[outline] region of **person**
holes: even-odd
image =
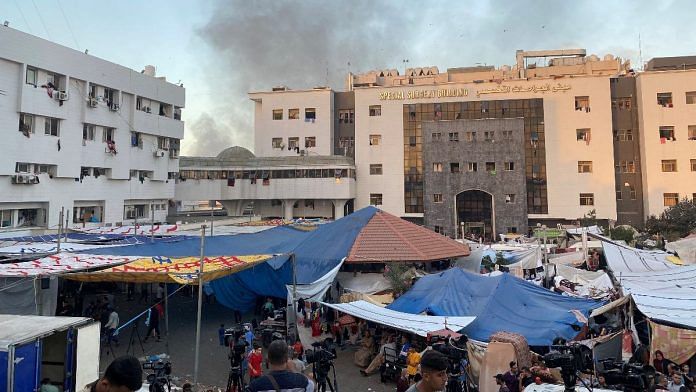
[[[133,282],[129,282],[127,285],[127,301],[131,301],[134,299],[135,289],[135,283]]]
[[[95,305],[94,301],[90,301],[88,306],[85,309],[83,313],[83,317],[92,317],[95,309]]]
[[[242,315],[240,311],[239,310],[235,310],[233,311],[234,315],[235,323],[238,324],[240,324],[242,321]]]
[[[164,283],[161,283],[157,286],[156,297],[157,302],[159,302],[163,300],[164,296],[164,291],[165,291],[164,287]]]
[[[500,386],[499,387],[498,392],[510,392],[510,391],[505,382],[504,375],[499,373],[494,377],[496,381],[496,385]]]
[[[663,374],[667,374],[668,368],[667,368],[670,362],[669,360],[665,358],[664,354],[662,354],[662,351],[658,350],[656,351],[655,352],[655,359],[653,359],[653,368],[654,366],[656,372],[659,372]]]
[[[533,384],[534,383],[534,379],[530,370],[529,367],[525,366],[521,368],[520,379],[519,390],[522,391],[529,385]]]
[[[519,375],[517,365],[515,361],[511,361],[509,364],[509,370],[503,375],[505,383],[508,388],[511,392],[519,392]]]
[[[139,305],[143,300],[146,303],[150,302],[149,301],[149,292],[148,288],[149,284],[142,284],[141,287],[140,296],[138,302]]]
[[[148,329],[144,341],[146,343],[148,339],[153,333],[153,331],[158,342],[161,341],[161,336],[159,326],[160,313],[156,307],[153,307],[148,310],[148,321],[147,319]]]
[[[321,328],[321,320],[319,315],[317,312],[314,317],[311,323],[311,336],[313,337],[317,337],[321,336],[322,333]]]
[[[182,387],[182,392],[193,392],[193,389],[191,384],[189,383],[184,383]]]
[[[59,388],[54,385],[51,384],[50,378],[45,378],[41,380],[41,384],[40,391],[38,392],[60,392]]]
[[[224,340],[225,334],[225,329],[224,324],[220,324],[220,328],[218,329],[219,345],[221,346],[225,346],[225,338]]]
[[[262,366],[263,356],[261,347],[256,343],[248,357],[248,361],[249,377],[250,382],[263,375]]]
[[[123,356],[113,360],[106,369],[103,376],[96,381],[85,386],[81,392],[134,392],[139,390],[142,385],[143,374],[140,362],[134,356]]]
[[[367,367],[370,363],[375,346],[375,342],[370,333],[369,330],[366,330],[361,342],[361,346],[359,350],[354,354],[354,363],[359,367]]]
[[[414,380],[418,371],[418,367],[421,361],[421,355],[414,346],[410,346],[407,358],[407,369],[408,375],[410,380]]]
[[[684,384],[683,379],[681,374],[677,372],[675,372],[671,377],[671,381],[669,382],[667,386],[667,390],[671,392],[688,392],[688,388]]]
[[[119,316],[115,309],[115,308],[110,307],[110,311],[107,322],[104,327],[105,327],[105,331],[107,338],[107,343],[111,343],[111,341],[115,341],[118,346],[118,338],[114,334],[119,325]]]
[[[605,376],[599,374],[593,386],[598,388],[607,389],[609,388],[608,384],[607,384]]]
[[[401,345],[402,343],[401,349],[398,356],[398,359],[402,360],[405,362],[408,355],[409,350],[411,346],[410,340],[409,336],[405,335],[402,336]]]
[[[273,317],[274,307],[274,306],[270,297],[267,297],[267,299],[263,306],[263,315],[265,319]]]
[[[655,375],[655,386],[654,391],[663,391],[661,390],[667,391],[668,389],[667,387],[668,383],[667,378],[663,375],[659,373]]]
[[[597,251],[593,251],[591,256],[587,263],[588,269],[590,271],[596,271],[599,269],[600,263],[599,253]]]
[[[448,379],[447,371],[449,363],[447,357],[443,354],[435,350],[428,350],[421,359],[420,364],[422,379],[408,388],[405,392],[436,392],[444,390]]]
[[[297,338],[296,341],[293,346],[293,352],[299,357],[297,358],[301,358],[304,351],[304,348],[299,338]]]
[[[374,372],[382,366],[388,358],[386,358],[386,355],[392,355],[391,362],[395,362],[396,358],[392,357],[396,354],[396,344],[394,336],[392,335],[387,337],[387,342],[382,345],[378,353],[371,362],[366,369],[359,371],[364,376],[368,376]],[[385,353],[386,351],[389,351],[385,354]]]
[[[684,363],[681,367],[682,376],[683,376],[685,384],[690,387],[693,385],[694,375],[694,374],[690,372],[690,368],[688,364]]]
[[[306,370],[306,366],[304,362],[299,358],[299,354],[297,352],[293,351],[292,356],[292,360],[290,361],[293,367],[293,371],[298,373],[302,373]]]
[[[287,367],[288,353],[288,346],[283,340],[275,340],[268,346],[268,359],[270,370],[268,373],[256,379],[251,381],[248,387],[248,392],[278,392],[299,391],[310,392],[314,392],[314,383],[307,378],[304,374],[290,372]]]

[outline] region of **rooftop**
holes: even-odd
[[[238,146],[234,146],[221,151],[217,157],[193,157],[181,156],[179,162],[180,169],[203,167],[250,167],[254,168],[259,167],[279,167],[322,166],[331,165],[340,166],[354,166],[354,158],[343,156],[322,156],[314,155],[298,156],[276,157],[256,157],[252,152],[245,148]]]

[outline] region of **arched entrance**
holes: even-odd
[[[458,194],[456,198],[456,212],[457,226],[460,236],[465,237],[469,235],[473,235],[477,237],[483,237],[483,239],[488,241],[492,240],[494,236],[493,199],[492,195],[487,192],[479,190],[467,190]]]

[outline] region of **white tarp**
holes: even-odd
[[[367,273],[339,272],[337,278],[342,288],[349,291],[367,294],[373,294],[387,290],[391,290],[392,286],[388,279],[381,273]]]
[[[314,302],[317,302],[322,300],[326,292],[331,286],[343,263],[343,260],[339,264],[322,277],[310,284],[296,285],[296,288],[291,285],[285,285],[288,292],[287,299],[289,303],[294,303],[293,298],[293,292],[296,292],[296,299],[303,299]]]
[[[88,269],[113,266],[127,263],[145,257],[139,256],[115,256],[69,253],[60,253],[31,261],[12,263],[0,264],[0,277],[16,277],[43,276],[78,271]]]
[[[18,242],[11,245],[0,247],[0,253],[9,254],[33,254],[37,253],[42,254],[57,252],[57,244],[54,242]],[[91,249],[95,249],[119,246],[123,246],[123,244],[109,245],[101,245],[67,242],[61,242],[61,251],[68,252],[79,252]]]
[[[606,237],[596,236],[602,240],[604,253],[608,266],[618,279],[620,273],[633,273],[668,270],[680,267],[666,259],[672,254],[657,250],[643,250],[617,244]]]
[[[648,317],[657,321],[662,320],[696,329],[696,266],[686,266],[668,270],[636,273],[623,273],[614,275],[623,288],[625,296],[630,294],[639,310]]]
[[[608,295],[613,288],[613,284],[610,277],[604,272],[600,271],[595,272],[584,270],[561,264],[555,264],[556,277],[561,277],[579,285],[576,289],[576,294],[580,296],[592,298],[602,298]]]
[[[542,384],[538,385],[534,384],[531,384],[524,389],[523,392],[564,392],[565,389],[564,385]],[[593,388],[591,392],[617,392],[617,390],[603,389],[597,388]],[[583,386],[576,386],[574,390],[577,392],[588,392],[588,389]]]
[[[601,228],[596,225],[595,225],[587,227],[571,228],[566,229],[566,232],[571,235],[582,235],[582,233],[595,234],[600,234],[600,236],[603,232]]]
[[[665,245],[666,251],[677,253],[681,261],[685,264],[696,264],[696,235],[693,235],[674,242],[670,242]]]
[[[89,324],[93,322],[91,318],[75,317],[64,317],[54,316],[50,317],[42,316],[12,315],[0,315],[0,349],[5,349],[11,345],[28,341],[41,336],[49,335],[55,331],[65,330],[73,326]]]
[[[147,224],[142,225],[138,223],[137,228],[134,226],[120,226],[106,227],[104,226],[91,228],[74,227],[70,229],[78,232],[92,234],[105,234],[138,235],[148,235],[152,234],[159,235],[174,234],[180,227],[176,224],[165,224],[161,225],[157,224],[153,225]]]
[[[231,225],[222,225],[218,226],[216,224],[213,228],[213,236],[222,235],[227,235],[250,234],[261,232],[270,229],[278,226],[250,225],[245,226]],[[195,229],[193,230],[182,230],[175,233],[177,235],[181,235],[200,236],[200,229]]]
[[[417,315],[399,312],[384,308],[378,306],[365,301],[356,301],[351,303],[334,304],[322,303],[325,305],[340,311],[354,316],[363,319],[404,331],[416,334],[425,337],[429,333],[447,328],[453,331],[459,331],[471,323],[476,317],[455,317],[433,316]]]

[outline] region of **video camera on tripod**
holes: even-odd
[[[550,368],[560,368],[565,387],[565,391],[575,391],[575,387],[578,377],[578,372],[592,373],[594,366],[592,352],[590,348],[580,344],[575,344],[567,345],[563,339],[557,339],[551,347],[552,351],[547,354],[543,357],[545,365]]]
[[[337,391],[337,381],[333,362],[337,357],[335,345],[330,337],[321,342],[312,343],[313,350],[306,350],[305,354],[307,363],[312,365],[313,376],[317,382],[317,392],[325,392],[327,384],[331,391]],[[333,370],[333,383],[329,376],[332,368]]]
[[[649,389],[654,383],[655,369],[651,366],[647,366],[617,361],[613,358],[608,358],[601,361],[604,370],[599,372],[599,375],[604,376],[605,380],[608,385],[622,385],[624,391],[644,391]]]
[[[464,361],[468,361],[468,354],[466,348],[466,343],[468,339],[464,334],[457,339],[447,338],[440,336],[430,336],[430,342],[433,349],[443,354],[447,357],[449,363],[447,371],[448,375],[447,392],[459,392],[469,390],[467,385],[459,382],[459,378],[467,372],[463,365]]]
[[[171,391],[171,376],[172,367],[169,361],[157,360],[159,361],[148,361],[143,363],[142,366],[143,370],[148,370],[153,371],[145,377],[149,385],[149,392],[163,392],[165,391],[164,387],[167,386],[167,391]]]

